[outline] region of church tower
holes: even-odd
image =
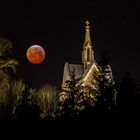
[[[94,60],[94,52],[92,48],[92,45],[90,37],[90,30],[89,21],[86,21],[85,34],[85,41],[83,46],[82,57],[82,62],[84,66],[84,71],[90,63]]]

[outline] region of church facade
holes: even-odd
[[[96,89],[98,88],[97,83],[97,79],[100,77],[101,73],[100,68],[96,62],[94,57],[94,53],[93,46],[91,41],[90,32],[90,28],[89,21],[86,21],[85,32],[85,40],[83,44],[82,57],[82,63],[81,65],[77,64],[71,64],[67,62],[65,63],[64,67],[63,78],[62,85],[62,89],[66,90],[65,89],[67,88],[66,81],[72,80],[71,79],[71,74],[73,71],[75,75],[75,79],[79,79],[79,84],[81,84],[83,86],[88,86],[92,87]]]

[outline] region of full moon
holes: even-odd
[[[41,46],[37,45],[32,45],[34,46],[29,47],[26,54],[27,56],[28,61],[33,64],[38,64],[42,62],[43,62],[43,61],[45,58],[45,51],[44,50]]]

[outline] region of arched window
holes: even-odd
[[[91,49],[87,48],[87,61],[90,61],[90,50]]]

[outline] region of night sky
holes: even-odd
[[[88,20],[91,22],[91,35],[93,47],[95,54],[95,58],[97,62],[101,59],[103,52],[107,52],[107,55],[109,59],[109,62],[112,67],[113,72],[114,76],[117,81],[121,80],[127,71],[134,77],[137,82],[140,83],[139,77],[140,67],[139,59],[140,51],[139,52],[140,45],[139,40],[140,34],[139,30],[140,22],[140,9],[138,4],[134,2],[131,3],[127,2],[122,2],[118,0],[117,3],[115,1],[111,2],[96,2],[86,0],[65,2],[59,1],[55,1],[49,2],[33,0],[25,2],[17,0],[5,0],[0,2],[0,35],[8,39],[13,42],[14,49],[13,53],[13,57],[19,61],[18,72],[19,76],[24,78],[25,82],[31,87],[38,88],[45,84],[52,84],[60,87],[62,79],[64,64],[67,61],[74,64],[81,64],[81,56],[84,39],[85,31],[85,21]],[[28,62],[26,58],[26,52],[29,47],[34,44],[39,44],[45,49],[46,53],[46,57],[43,63],[38,65],[34,65]]]

